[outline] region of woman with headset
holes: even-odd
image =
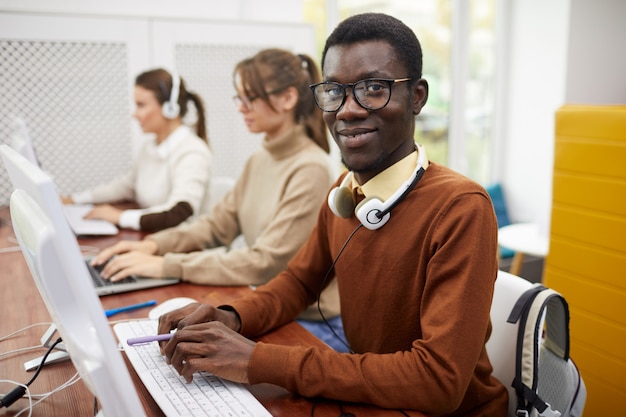
[[[86,218],[104,219],[124,228],[154,232],[175,226],[208,209],[208,193],[211,174],[212,155],[207,138],[204,105],[200,96],[187,90],[184,81],[178,76],[163,69],[152,69],[136,76],[134,95],[136,108],[133,114],[144,132],[154,134],[154,140],[147,140],[140,149],[130,171],[108,183],[89,190],[62,197],[65,204],[96,204]],[[183,123],[183,117],[187,114],[189,100],[195,106],[197,117],[195,132]],[[122,201],[132,201],[138,205],[137,209],[122,210],[109,204]]]
[[[134,274],[158,278],[175,277],[193,283],[211,285],[263,285],[283,269],[309,236],[316,222],[319,209],[325,200],[333,178],[329,155],[329,144],[321,112],[315,105],[309,85],[320,81],[319,69],[309,56],[297,55],[283,49],[266,49],[236,64],[233,76],[235,91],[234,102],[250,132],[264,134],[262,147],[249,158],[234,186],[209,212],[193,222],[147,236],[143,241],[121,241],[97,255],[92,262],[99,266],[110,259],[103,270],[103,277],[116,281]],[[299,316],[300,322],[328,344],[339,350],[346,348],[331,332],[343,335],[336,284],[334,279],[319,297],[319,308],[315,303]],[[229,247],[240,234],[245,239],[246,247]],[[205,250],[217,248],[229,250]],[[332,326],[332,332],[325,322]]]

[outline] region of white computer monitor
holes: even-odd
[[[75,367],[90,390],[98,399],[101,406],[100,415],[110,417],[146,416],[99,299],[95,291],[75,237],[63,215],[62,204],[50,177],[7,145],[0,145],[0,155],[15,188],[10,199],[10,208],[14,231],[37,287]]]
[[[40,166],[40,164],[25,121],[15,116],[12,121],[12,127],[10,137],[10,146],[16,151],[33,164]]]

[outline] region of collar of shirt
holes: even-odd
[[[417,165],[418,154],[417,150],[378,174],[363,185],[359,185],[353,175],[351,187],[356,193],[364,195],[366,197],[375,196],[385,201],[411,176]]]
[[[181,125],[174,130],[166,139],[155,147],[156,152],[159,157],[164,160],[175,150],[180,142],[187,136],[191,133],[189,127],[185,125]]]

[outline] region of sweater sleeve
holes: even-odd
[[[180,145],[167,162],[169,173],[169,185],[171,190],[165,202],[141,209],[127,210],[123,213],[120,222],[120,226],[148,232],[155,232],[176,226],[191,217],[200,213],[204,207],[209,188],[211,172],[211,153],[204,143],[193,141],[189,138],[186,143]]]
[[[80,192],[72,193],[71,197],[76,204],[102,204],[119,202],[124,201],[131,201],[135,199],[134,186],[135,171],[134,169],[121,176],[117,177],[108,183],[99,185],[90,190]]]
[[[167,276],[178,277],[190,282],[211,285],[257,285],[264,284],[282,270],[307,238],[315,223],[320,203],[324,199],[328,189],[329,175],[327,167],[321,164],[307,164],[295,170],[286,185],[283,195],[269,224],[254,242],[248,242],[248,246],[227,251],[197,251],[201,248],[208,248],[230,244],[239,233],[233,192],[229,193],[222,201],[215,206],[209,216],[205,217],[201,228],[191,227],[184,228],[188,233],[193,234],[194,245],[185,244],[183,234],[171,235],[158,234],[149,238],[157,240],[165,261],[164,269]],[[173,246],[165,241],[171,242],[181,239]],[[202,235],[209,237],[203,241]],[[238,183],[235,187],[244,186]]]

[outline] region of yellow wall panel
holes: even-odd
[[[560,136],[555,143],[555,168],[561,171],[582,172],[587,173],[593,176],[597,175],[623,177],[626,170],[626,166],[624,162],[626,159],[626,144],[622,143],[616,143],[614,137],[601,139],[597,138],[592,142],[587,141],[586,139],[565,137]]]
[[[608,214],[615,214],[624,213],[626,202],[624,198],[626,194],[626,181],[584,176],[576,176],[569,174],[559,174],[555,173],[553,180],[553,201],[555,205],[562,204],[583,208],[602,211]],[[586,190],[586,196],[581,196],[580,189]],[[626,167],[626,155],[621,163]]]
[[[624,133],[623,129],[626,124],[626,105],[606,106],[570,105],[565,105],[558,110],[555,118],[557,133],[557,137],[565,137],[592,138],[596,140],[608,138],[616,138],[620,140],[624,139]]]
[[[553,199],[550,238],[550,250],[545,262],[544,283],[565,295],[570,306],[571,354],[580,369],[588,389],[588,396],[584,416],[626,416],[626,267],[626,106],[595,106],[565,105],[557,111],[555,119],[555,152],[553,186]]]
[[[592,378],[607,385],[616,387],[615,390],[619,392],[623,392],[622,379],[623,374],[626,370],[622,364],[612,358],[597,352],[582,345],[577,344],[575,349],[571,353],[578,368],[586,382],[588,378]],[[584,415],[589,416],[595,416],[585,411]]]
[[[624,243],[626,235],[626,218],[622,218],[599,211],[572,209],[570,206],[560,205],[553,207],[553,211],[554,220],[552,226],[555,238],[557,236],[562,239],[566,238],[574,241],[609,249],[615,248]]]
[[[596,281],[570,273],[551,269],[549,272],[551,277],[551,284],[563,289],[562,293],[567,300],[570,307],[577,307],[573,310],[578,314],[582,314],[597,316],[608,322],[617,324],[616,317],[619,321],[619,314],[623,313],[624,307],[626,304],[626,290],[611,286],[606,285],[600,281]],[[626,336],[624,339],[624,348],[623,352],[626,352]],[[593,305],[593,309],[588,311],[584,309]],[[626,332],[626,326],[621,326],[622,331]],[[582,338],[587,334],[581,334]],[[577,325],[577,323],[572,323],[572,325]]]
[[[602,381],[592,377],[585,378],[585,382],[588,394],[583,417],[624,417],[624,396],[623,392],[617,390],[615,386],[604,383]]]
[[[569,240],[565,240],[558,237],[551,237],[550,250],[545,262],[546,270],[550,274],[544,278],[547,280],[551,279],[552,271],[560,271],[574,276],[578,275],[595,282],[600,282],[614,288],[626,289],[626,259],[626,255],[622,252],[605,250]]]

